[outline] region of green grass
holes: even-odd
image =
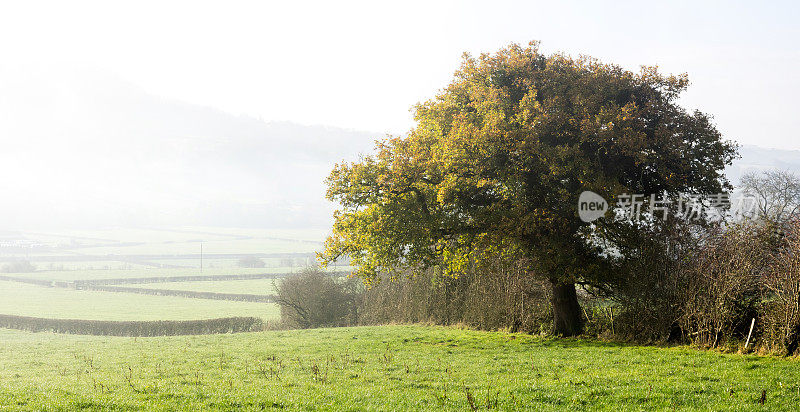
[[[104,409],[112,410],[151,409],[172,410],[235,409],[340,410],[470,410],[467,389],[477,407],[485,409],[488,404],[502,410],[796,410],[800,397],[800,367],[794,360],[700,352],[686,348],[665,348],[630,346],[586,340],[552,340],[517,334],[481,332],[438,327],[394,326],[268,332],[230,335],[148,338],[118,338],[39,334],[0,330],[0,409],[43,410]],[[764,406],[758,404],[763,389],[767,392]]]
[[[253,316],[269,320],[279,317],[279,309],[276,304],[251,302],[242,302],[145,295],[141,294],[88,291],[80,291],[58,288],[49,288],[6,281],[0,281],[0,313],[5,314],[67,319],[112,320],[182,320],[203,319],[236,316]]]

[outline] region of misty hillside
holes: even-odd
[[[214,109],[151,96],[133,85],[95,73],[54,76],[34,73],[0,88],[0,133],[4,145],[0,155],[0,187],[6,200],[0,206],[0,212],[6,229],[34,227],[192,225],[279,227],[328,227],[333,206],[323,198],[325,178],[336,161],[357,159],[358,154],[370,151],[379,134],[316,126],[306,126],[285,122],[265,122],[248,116],[236,116]],[[741,148],[742,158],[727,170],[733,184],[744,171],[777,168],[800,171],[800,152],[745,146]]]
[[[332,208],[323,198],[325,178],[336,161],[356,159],[359,153],[369,150],[380,135],[318,126],[305,126],[284,122],[267,123],[247,116],[236,116],[213,109],[155,97],[122,82],[100,76],[73,75],[59,78],[32,77],[0,90],[0,113],[8,115],[0,120],[3,148],[0,154],[1,190],[11,202],[0,205],[0,212],[9,226],[140,225],[188,224],[268,226],[327,226]]]
[[[774,169],[788,170],[800,175],[800,151],[796,150],[787,150],[764,148],[751,145],[742,145],[739,150],[741,158],[735,161],[734,164],[726,169],[726,174],[733,185],[738,183],[741,175],[750,171],[756,172],[765,170]]]

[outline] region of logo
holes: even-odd
[[[605,214],[608,209],[608,204],[603,197],[591,191],[585,191],[580,194],[578,204],[578,213],[581,220],[587,223],[591,222],[605,215]]]

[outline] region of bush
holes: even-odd
[[[589,322],[587,332],[596,335],[610,335],[617,338],[642,342],[662,342],[681,338],[678,325],[684,313],[689,272],[698,246],[703,240],[704,229],[678,219],[670,219],[666,221],[658,221],[651,225],[620,227],[616,236],[616,246],[620,253],[607,286],[593,289],[595,301],[586,303]]]
[[[550,303],[550,290],[540,276],[536,276],[530,271],[528,262],[516,256],[482,253],[475,261],[471,262],[467,270],[457,277],[444,276],[435,268],[423,270],[406,270],[394,276],[385,275],[375,281],[366,291],[360,319],[361,323],[368,324],[429,322],[448,325],[461,324],[474,328],[488,330],[506,329],[514,332],[521,331],[540,333],[550,330],[552,317]]]
[[[346,326],[356,324],[358,317],[357,309],[360,302],[362,288],[358,279],[350,278],[339,280],[316,268],[309,268],[298,274],[294,274],[283,278],[277,282],[275,302],[279,304],[281,309],[281,317],[285,326],[304,328]]]
[[[764,281],[764,305],[762,326],[763,332],[763,344],[768,350],[792,355],[796,352],[800,343],[800,223],[795,221],[787,225],[784,243],[778,252]]]
[[[607,290],[600,289],[596,299],[587,303],[589,333],[643,342],[686,341],[701,345],[713,347],[723,343],[746,339],[752,318],[758,318],[763,310],[764,276],[769,270],[776,248],[774,232],[767,223],[751,221],[731,225],[713,224],[698,224],[686,221],[673,220],[643,227],[630,227],[627,232],[617,234],[624,241],[617,245],[622,252],[615,268],[617,272]]]
[[[748,333],[751,320],[756,317],[761,309],[762,293],[762,281],[772,261],[773,240],[772,231],[767,225],[746,222],[741,224],[732,226],[713,235],[697,254],[692,266],[692,271],[686,291],[687,295],[682,325],[685,333],[696,343],[713,347],[722,342],[739,339],[744,340]]]

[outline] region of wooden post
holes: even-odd
[[[755,320],[755,318],[753,318],[751,322],[751,323],[748,335],[746,340],[745,349],[746,350],[749,344],[754,326]]]

